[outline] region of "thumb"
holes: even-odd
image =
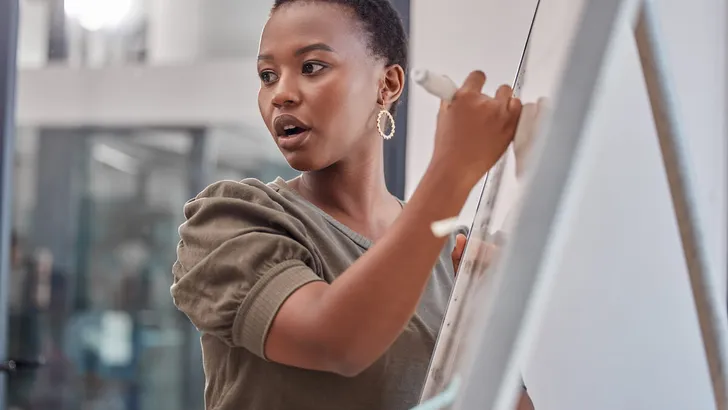
[[[465,235],[459,233],[456,237],[456,241],[455,246],[451,254],[454,268],[457,273],[459,266],[463,254],[467,239]]]

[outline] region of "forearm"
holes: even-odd
[[[323,332],[320,336],[341,348],[346,362],[358,367],[366,366],[381,356],[399,335],[415,311],[445,241],[433,235],[430,228],[432,222],[457,215],[464,204],[472,184],[455,180],[453,176],[437,171],[437,167],[430,167],[404,210],[385,236],[336,280],[323,294],[316,308],[319,327]]]
[[[516,410],[535,410],[535,408],[531,399],[527,391],[524,389],[522,392],[517,405]]]

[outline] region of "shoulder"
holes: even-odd
[[[214,261],[230,260],[229,266],[239,264],[241,257],[253,255],[263,256],[276,262],[281,262],[287,257],[295,256],[308,260],[309,244],[306,228],[300,220],[290,213],[290,207],[274,187],[253,178],[240,181],[225,180],[211,184],[184,205],[184,220],[177,230],[180,238],[177,249],[178,262],[188,270],[200,264],[205,264],[209,256],[214,255]]]
[[[177,248],[177,259],[172,268],[174,280],[171,291],[175,305],[188,316],[198,329],[216,336],[232,347],[244,347],[263,358],[263,343],[270,323],[285,299],[302,285],[322,279],[316,274],[321,271],[321,264],[316,255],[302,223],[287,211],[286,200],[271,186],[253,179],[240,181],[220,181],[210,185],[185,204],[185,220],[178,230],[180,238]]]
[[[193,198],[184,204],[184,214],[186,219],[190,219],[201,213],[236,214],[239,218],[249,214],[263,213],[273,215],[285,213],[284,209],[286,200],[279,194],[277,188],[272,184],[268,184],[256,179],[246,179],[241,181],[225,180],[216,182],[208,186]]]
[[[257,179],[250,178],[239,181],[229,180],[224,180],[218,181],[209,185],[187,203],[192,203],[209,199],[226,199],[234,201],[243,201],[257,203],[266,203],[273,200],[277,193],[277,189],[271,184],[267,184]]]
[[[223,240],[254,232],[275,232],[300,239],[305,233],[305,228],[294,212],[294,205],[280,194],[272,184],[266,184],[256,179],[248,179],[240,181],[225,180],[211,184],[193,198],[186,202],[183,208],[184,220],[178,231],[183,241],[195,237],[213,237]]]

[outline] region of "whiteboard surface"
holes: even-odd
[[[587,153],[589,165],[584,176],[589,182],[579,196],[579,206],[568,216],[573,222],[567,236],[568,247],[558,257],[559,274],[544,315],[545,319],[523,366],[526,384],[538,410],[584,409],[713,409],[711,390],[685,265],[644,84],[630,26],[620,28],[601,81],[595,110],[588,122],[587,133],[598,140]],[[563,64],[582,2],[577,0],[543,0],[534,32],[522,95],[524,102],[534,101],[539,97],[552,96],[559,84]],[[511,171],[502,188],[509,199],[497,206],[495,230],[502,226],[503,217],[520,189]],[[477,315],[480,304],[472,301],[470,311]],[[467,328],[460,340],[461,344],[468,342]],[[726,244],[711,242],[716,247]],[[710,14],[703,10],[702,18]]]

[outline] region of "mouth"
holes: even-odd
[[[281,138],[293,137],[298,136],[310,130],[311,128],[293,115],[288,114],[284,114],[275,118],[273,125],[275,136]]]

